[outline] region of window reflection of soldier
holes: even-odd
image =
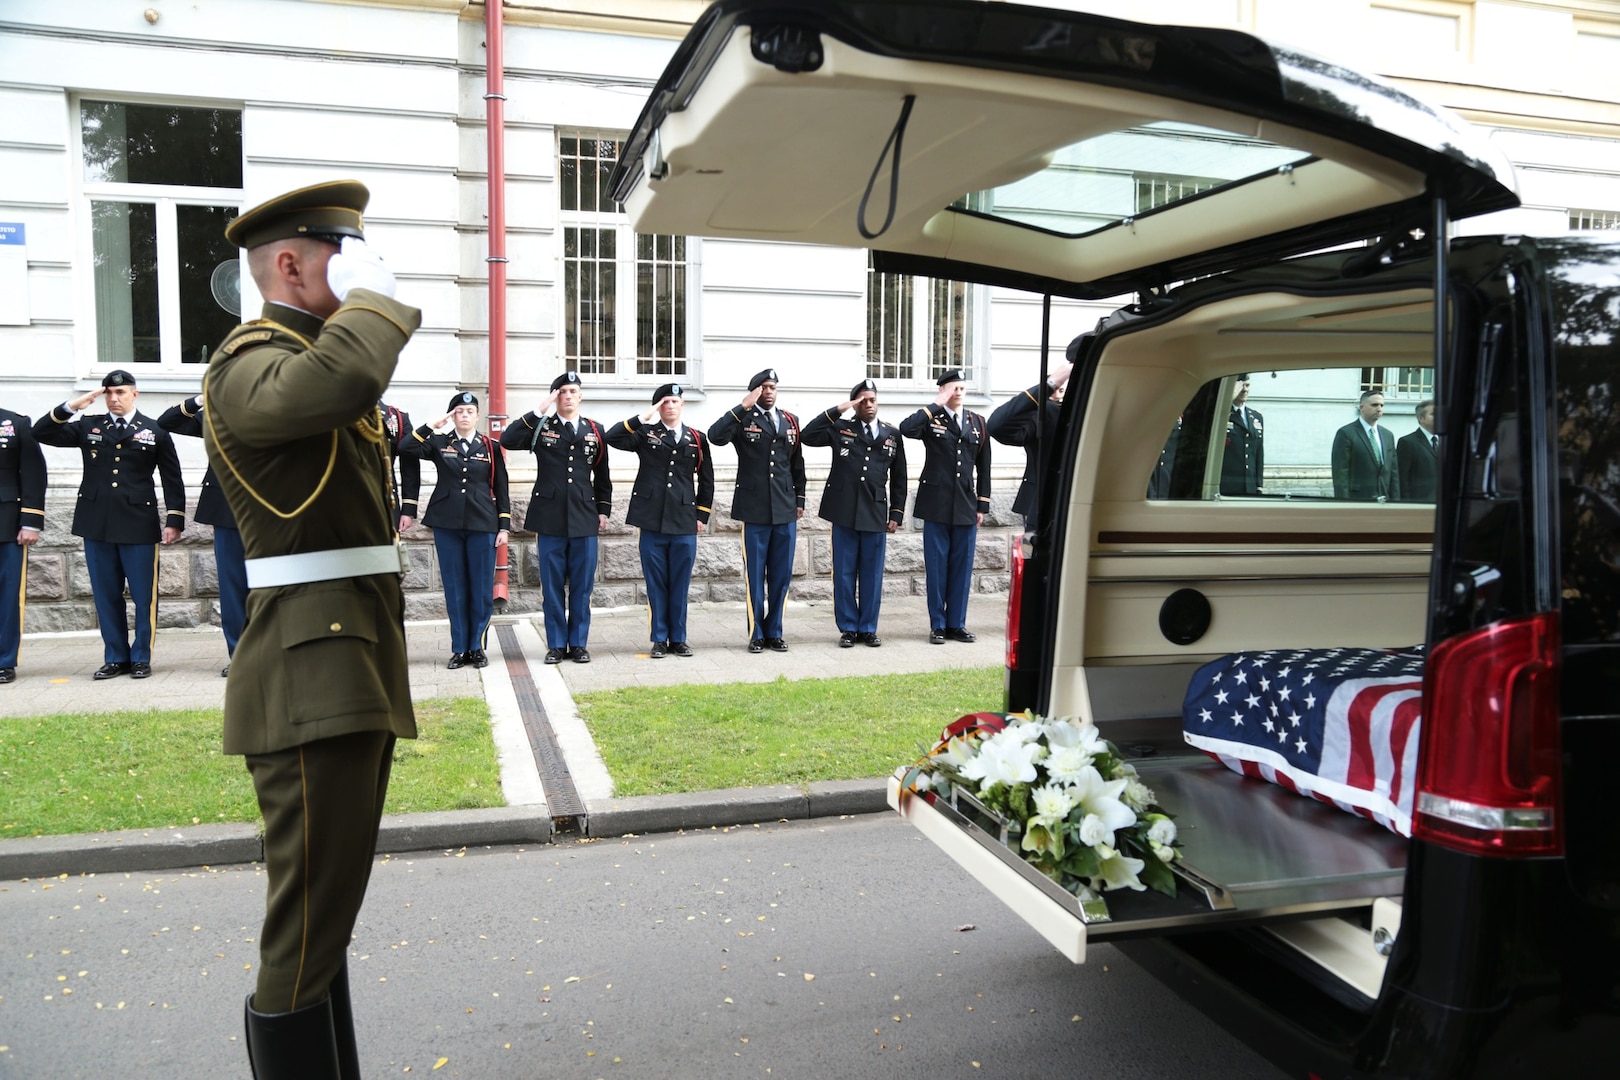
[[[395,278],[361,239],[367,188],[353,180],[301,188],[242,213],[226,228],[226,239],[246,249],[248,266],[265,301],[262,318],[234,329],[212,357],[204,384],[205,446],[241,530],[249,584],[247,616],[226,686],[224,751],[245,757],[263,816],[267,895],[255,989],[246,1002],[247,1051],[258,1080],[359,1075],[346,957],[370,873],[397,738],[415,738],[403,623],[403,599],[387,432],[377,403],[421,314],[392,298]]]
[[[1246,405],[1250,390],[1249,376],[1245,374],[1238,377],[1226,431],[1220,486],[1221,495],[1255,495],[1263,493],[1263,415]]]
[[[833,456],[818,515],[831,523],[835,623],[840,631],[839,647],[848,648],[859,642],[873,648],[881,645],[877,624],[880,610],[887,535],[896,531],[903,520],[907,488],[907,473],[903,438],[896,427],[878,420],[877,388],[874,381],[869,378],[852,388],[850,400],[814,416],[803,427],[804,444],[833,447]]]
[[[226,640],[228,660],[234,653],[244,623],[247,587],[243,548],[236,522],[210,464],[204,474],[193,520],[211,526],[222,629]],[[202,395],[197,394],[166,410],[158,419],[158,425],[172,434],[203,438]],[[221,677],[228,677],[228,662],[221,671]]]
[[[0,408],[0,685],[15,681],[26,593],[26,549],[38,542],[43,526],[47,471],[45,459],[27,416]]]
[[[1024,471],[1012,509],[1023,516],[1026,529],[1031,528],[1036,508],[1035,501],[1038,475],[1048,459],[1044,448],[1036,445],[1037,402],[1040,404],[1041,438],[1050,439],[1057,426],[1064,391],[1073,369],[1073,362],[1063,362],[1051,371],[1046,380],[1013,397],[995,410],[988,419],[987,428],[991,437],[1002,444],[1024,447],[1026,462]]]

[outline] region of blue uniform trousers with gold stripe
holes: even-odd
[[[579,537],[553,536],[537,535],[536,548],[539,575],[543,597],[544,622],[548,649],[587,647],[591,617],[590,601],[598,559],[598,537],[594,535]]]
[[[155,595],[158,549],[157,544],[121,544],[85,539],[84,544],[91,587],[104,649],[104,663],[150,663],[156,615]],[[135,612],[134,638],[131,644],[124,595],[126,581]]]
[[[452,653],[464,653],[483,649],[494,606],[495,533],[460,529],[437,527],[433,532],[450,624]]]
[[[784,524],[771,525],[747,522],[741,523],[743,552],[751,639],[781,638],[783,634],[783,609],[791,578],[798,523],[791,521]]]
[[[0,539],[0,669],[16,668],[20,641],[26,582],[26,547],[16,543],[13,538]]]
[[[876,633],[882,596],[882,579],[886,554],[887,532],[860,531],[835,524],[831,526],[834,605],[835,621],[840,632]]]
[[[923,540],[927,603],[931,630],[965,628],[967,607],[971,587],[977,528],[974,524],[956,525],[926,520],[923,525]]]
[[[245,569],[245,553],[238,529],[215,525],[213,529],[213,544],[222,627],[227,644],[228,656],[233,655],[245,622],[245,605],[248,590]]]

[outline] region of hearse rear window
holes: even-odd
[[[1367,366],[1363,367],[1240,372],[1204,384],[1170,430],[1148,484],[1149,500],[1213,500],[1250,499],[1433,504],[1436,490],[1438,438],[1433,432],[1435,403],[1432,367]]]

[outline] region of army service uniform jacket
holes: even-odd
[[[947,410],[935,403],[931,403],[900,422],[899,429],[904,436],[924,442],[925,456],[912,515],[918,520],[955,525],[976,525],[978,514],[989,512],[991,491],[991,448],[984,418],[966,409],[962,410],[964,426],[960,428]]]
[[[1034,479],[1046,460],[1045,448],[1036,445],[1038,405],[1041,424],[1040,438],[1050,441],[1053,437],[1060,417],[1060,404],[1049,399],[1054,389],[1042,382],[1013,397],[993,411],[987,422],[987,430],[992,438],[1005,445],[1024,447],[1026,456],[1026,464],[1012,508],[1015,513],[1031,516],[1036,512]]]
[[[707,439],[690,425],[683,425],[679,444],[661,420],[644,425],[639,414],[608,428],[609,445],[638,454],[639,466],[626,517],[628,525],[663,533],[695,535],[698,522],[708,523],[711,515],[714,490],[713,465]]]
[[[91,540],[113,544],[158,544],[163,525],[183,530],[186,495],[178,456],[171,437],[149,417],[137,411],[126,417],[126,433],[116,437],[111,413],[73,415],[60,404],[34,424],[33,435],[43,444],[80,449],[83,462],[82,477],[72,524],[72,534]],[[161,483],[167,516],[159,520],[154,472]]]
[[[539,535],[566,537],[584,537],[598,535],[600,518],[612,515],[612,489],[606,434],[600,424],[582,416],[576,417],[574,430],[559,416],[542,417],[531,410],[501,432],[501,445],[510,450],[532,450],[536,461],[536,479],[522,527]]]
[[[730,516],[736,521],[766,525],[777,525],[795,522],[805,505],[807,480],[799,436],[800,426],[796,416],[781,409],[775,410],[779,419],[773,434],[765,410],[757,405],[747,411],[739,403],[722,415],[709,429],[709,440],[716,445],[733,444],[738,460],[735,491]]]
[[[211,466],[204,473],[193,519],[202,524],[236,529],[235,520]],[[201,438],[205,432],[200,408],[194,408],[194,398],[188,397],[180,403],[171,407],[158,417],[157,425],[171,434]]]
[[[394,464],[397,463],[398,484],[394,491],[397,514],[417,519],[420,488],[421,463],[418,458],[400,454],[401,443],[410,436],[413,430],[408,413],[393,406],[378,402],[389,441],[389,451],[391,460],[390,483],[394,483],[395,471]]]
[[[400,441],[400,455],[429,461],[437,468],[437,480],[422,522],[431,528],[456,529],[475,532],[495,533],[510,526],[510,502],[504,456],[493,440],[478,431],[465,443],[453,430],[448,434],[436,434],[431,427],[424,425]]]
[[[47,477],[46,462],[27,416],[0,408],[0,543],[14,543],[21,528],[25,526],[42,531],[44,523],[44,505]]]
[[[1224,495],[1258,495],[1263,485],[1264,455],[1262,414],[1251,408],[1245,409],[1234,407],[1230,412],[1227,422],[1221,473],[1220,493]]]
[[[879,420],[877,438],[872,438],[867,428],[858,418],[841,419],[833,408],[814,416],[804,427],[801,438],[806,445],[832,447],[832,462],[817,515],[833,524],[860,532],[885,532],[890,521],[897,525],[903,522],[908,481],[903,438],[896,427]]]
[[[267,302],[261,319],[236,328],[214,354],[203,386],[207,454],[237,520],[247,559],[396,543],[396,523],[388,437],[377,403],[394,372],[400,352],[420,322],[420,311],[368,290],[356,289],[327,321],[283,305]],[[381,573],[249,590],[245,628],[232,661],[225,702],[225,753],[262,754],[358,731],[385,731],[408,739],[416,734],[408,677],[399,573]]]

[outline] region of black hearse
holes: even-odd
[[[766,238],[872,248],[875,269],[1019,288],[1050,297],[1135,298],[1073,347],[1078,363],[1056,424],[1040,434],[1047,456],[1034,524],[1017,550],[1008,617],[1007,709],[1086,717],[1128,752],[1180,825],[1184,859],[1179,897],[1108,892],[1106,913],[1088,909],[1025,865],[970,813],[892,787],[895,806],[1076,962],[1090,939],[1107,939],[1294,1075],[1328,1077],[1614,1075],[1620,1067],[1620,802],[1607,791],[1620,743],[1620,243],[1594,235],[1452,237],[1454,223],[1516,205],[1511,169],[1481,133],[1375,79],[1235,32],[1145,25],[996,3],[720,0],[700,18],[666,70],[628,141],[611,186],[641,231]],[[1183,741],[1182,694],[1200,664],[1266,649],[1392,649],[1426,644],[1408,837],[1228,769]],[[1434,501],[1382,495],[1350,501],[1300,452],[1249,495],[1220,492],[1233,389],[1247,379],[1271,409],[1267,443],[1326,446],[1371,388],[1409,425],[1415,397],[1437,401]],[[1323,387],[1345,388],[1338,411],[1311,410]]]

